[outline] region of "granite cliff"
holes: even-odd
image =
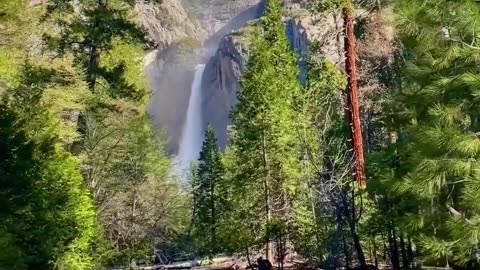
[[[242,0],[233,8],[224,1],[216,0],[217,4],[223,8],[221,16],[208,16],[213,11],[204,10],[197,14],[192,7],[192,0],[182,0],[190,9],[184,9],[179,0],[164,0],[162,4],[150,4],[138,5],[138,12],[143,13],[139,19],[158,48],[147,57],[145,69],[152,91],[152,97],[148,110],[157,128],[167,130],[170,153],[176,152],[184,121],[193,73],[196,64],[203,62],[206,66],[202,80],[203,96],[203,125],[213,124],[219,143],[222,147],[226,145],[230,111],[235,102],[236,94],[240,89],[239,79],[247,64],[249,51],[249,40],[252,26],[264,11],[264,0]],[[342,40],[340,36],[341,23],[334,14],[319,18],[312,15],[305,9],[303,1],[286,1],[284,19],[287,35],[292,47],[298,55],[301,73],[299,79],[304,82],[306,73],[304,59],[309,43],[313,41],[319,42],[325,55],[333,62],[341,65],[341,53],[338,49]],[[204,25],[214,25],[215,31]],[[195,6],[202,8],[200,0]]]
[[[219,41],[218,49],[207,63],[203,79],[203,88],[204,94],[203,98],[204,118],[205,125],[210,124],[214,126],[220,146],[224,147],[227,142],[227,132],[230,121],[229,116],[230,111],[236,100],[236,94],[240,89],[239,79],[248,62],[250,29],[256,21],[251,21],[238,30],[223,36]],[[306,78],[306,69],[304,58],[308,50],[308,43],[315,41],[322,44],[322,49],[327,58],[338,65],[342,65],[342,55],[337,49],[342,40],[339,29],[341,28],[340,22],[332,15],[319,18],[314,17],[299,4],[293,4],[286,7],[284,22],[287,36],[293,49],[297,53],[300,72],[299,80],[303,82]]]

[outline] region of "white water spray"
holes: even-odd
[[[191,92],[186,116],[186,120],[183,129],[182,136],[180,141],[178,155],[177,153],[175,168],[176,174],[183,182],[187,182],[191,164],[192,162],[197,160],[202,147],[203,139],[202,107],[202,78],[205,67],[205,65],[196,65],[194,77],[191,88]]]

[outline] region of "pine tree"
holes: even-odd
[[[75,1],[53,0],[30,6],[23,2],[8,0],[0,3],[0,93],[9,103],[9,108],[14,108],[20,120],[29,119],[27,128],[22,128],[29,141],[43,141],[46,133],[52,137],[56,149],[65,149],[75,155],[75,162],[71,162],[67,152],[61,151],[67,160],[65,166],[77,173],[81,169],[81,178],[90,190],[98,211],[98,219],[104,227],[104,231],[97,231],[95,237],[97,246],[106,246],[107,252],[95,249],[97,256],[116,264],[128,264],[130,259],[150,255],[153,247],[170,241],[186,229],[188,205],[178,185],[169,179],[169,163],[161,142],[154,133],[150,119],[146,115],[144,107],[148,99],[145,80],[142,74],[145,44],[143,39],[144,35],[136,25],[131,1],[112,0],[106,1]],[[1,238],[2,245],[14,241],[7,230]],[[66,258],[65,264],[73,268],[77,260],[79,264],[83,258]],[[69,194],[71,187],[66,184],[62,193]],[[82,249],[75,252],[90,260]],[[79,181],[78,175],[72,173],[71,181]],[[88,190],[82,187],[83,196],[90,196]],[[64,226],[68,229],[77,224],[72,222]],[[103,232],[110,243],[103,243]],[[59,243],[57,250],[65,248]],[[51,255],[52,263],[58,259]],[[86,235],[92,231],[85,229]]]
[[[281,7],[278,0],[269,0],[267,4],[267,10],[265,15],[260,21],[252,41],[253,47],[250,55],[246,72],[241,80],[242,90],[238,95],[238,103],[233,111],[232,116],[235,132],[232,141],[236,162],[238,166],[236,178],[238,183],[235,192],[239,198],[239,204],[243,206],[239,214],[252,234],[266,240],[266,256],[270,257],[269,237],[267,233],[269,227],[275,224],[280,224],[284,227],[288,225],[292,215],[292,202],[298,183],[298,154],[296,144],[295,104],[294,99],[299,95],[298,72],[295,59],[287,40],[281,18]]]
[[[8,0],[0,4],[0,91],[0,147],[3,151],[0,155],[0,193],[2,197],[0,211],[0,241],[6,256],[0,256],[0,269],[92,269],[97,265],[95,244],[100,233],[97,223],[95,209],[88,190],[84,186],[78,163],[63,147],[75,137],[75,133],[70,124],[68,109],[81,107],[77,102],[85,97],[86,89],[79,78],[81,73],[71,67],[67,59],[48,59],[37,50],[42,44],[32,44],[32,40],[39,36],[43,29],[38,24],[42,6],[27,7],[26,3]]]
[[[302,155],[301,172],[301,181],[295,208],[295,228],[292,237],[296,252],[304,256],[324,263],[329,256],[340,257],[339,252],[334,250],[337,239],[335,239],[335,221],[329,192],[333,186],[321,176],[327,174],[326,161],[333,152],[332,134],[337,125],[344,122],[343,112],[341,104],[341,97],[346,85],[346,79],[335,66],[322,55],[318,44],[311,44],[309,48],[307,80],[297,101],[300,114],[298,121],[300,125],[299,132],[300,150]]]
[[[125,78],[126,59],[121,59],[112,66],[102,64],[101,57],[114,49],[119,44],[145,44],[144,34],[132,19],[132,6],[134,2],[122,0],[90,0],[79,3],[71,0],[49,0],[45,19],[52,22],[55,26],[60,28],[59,34],[46,33],[45,38],[53,49],[61,54],[68,53],[73,53],[77,65],[85,71],[86,75],[85,79],[91,91],[97,91],[97,80],[104,80],[110,85],[105,90],[114,97],[119,97],[135,99],[141,99],[145,93],[144,89],[128,82]]]
[[[18,257],[18,261],[0,261],[1,269],[93,269],[97,263],[92,254],[99,233],[94,206],[87,189],[83,185],[82,177],[75,159],[61,147],[58,137],[58,128],[50,118],[50,113],[47,106],[32,102],[27,110],[36,116],[26,118],[25,109],[17,107],[14,96],[3,99],[0,103],[0,171],[1,175],[0,182],[0,216],[1,240],[13,243],[6,249]],[[34,101],[28,96],[28,91],[23,98]],[[24,90],[14,89],[18,93]],[[29,87],[30,83],[22,86]],[[33,92],[31,88],[25,90]]]
[[[474,265],[479,243],[477,238],[479,213],[478,200],[472,200],[480,195],[479,190],[478,160],[479,150],[478,134],[479,128],[478,114],[479,110],[478,95],[480,72],[479,54],[480,6],[474,1],[425,1],[398,1],[396,12],[400,15],[398,28],[401,32],[401,40],[406,49],[406,54],[408,61],[405,71],[405,79],[399,94],[401,105],[400,115],[398,123],[405,125],[405,131],[402,137],[409,140],[407,162],[411,166],[401,190],[415,194],[419,201],[420,210],[412,220],[421,236],[418,239],[422,247],[422,255],[435,260],[439,264]]]
[[[223,214],[225,207],[225,194],[223,188],[223,180],[224,168],[214,132],[213,127],[209,125],[205,133],[205,138],[198,162],[198,166],[193,184],[194,208],[194,232],[196,240],[200,243],[202,251],[211,256],[215,255],[220,249],[221,242],[218,236],[218,224]]]

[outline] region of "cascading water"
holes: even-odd
[[[176,159],[175,170],[176,174],[183,182],[187,182],[192,161],[197,160],[202,147],[203,137],[202,108],[202,78],[205,67],[204,63],[196,66],[194,77],[191,88],[191,92],[186,116],[186,120],[183,129],[182,135],[179,146],[179,150]]]

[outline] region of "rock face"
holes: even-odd
[[[236,92],[240,89],[239,78],[244,70],[248,52],[248,43],[246,42],[247,37],[232,34],[223,38],[216,53],[208,62],[206,66],[202,82],[203,92],[203,116],[205,124],[211,124],[215,128],[215,132],[220,146],[223,147],[227,144],[227,127],[230,121],[229,116],[230,111],[236,100]]]
[[[247,10],[249,10],[263,0],[182,0],[188,8],[197,18],[201,26],[211,35],[216,33],[226,25],[230,23],[235,18],[241,17],[240,14]]]
[[[148,1],[137,1],[136,7],[140,16],[139,21],[148,32],[150,38],[157,46],[157,50],[148,55],[144,68],[151,86],[152,96],[148,111],[158,129],[164,129],[168,138],[168,149],[170,153],[176,153],[181,136],[190,94],[190,88],[193,77],[193,70],[198,63],[207,62],[202,80],[203,94],[203,119],[204,125],[210,124],[214,126],[220,147],[227,145],[227,133],[230,111],[236,100],[236,94],[240,89],[239,78],[245,70],[249,52],[249,31],[255,20],[263,14],[265,7],[265,0],[237,0],[235,9],[220,16],[206,16],[213,11],[204,11],[199,23],[194,22],[191,15],[182,7],[180,0],[163,0],[162,4],[153,4]],[[305,54],[311,41],[315,40],[319,42],[327,58],[340,65],[342,57],[338,50],[342,37],[338,35],[341,26],[335,16],[326,16],[322,18],[316,18],[302,8],[302,1],[286,1],[285,23],[287,36],[292,47],[299,56],[300,80],[304,82],[306,75]],[[204,1],[196,0],[182,0],[189,5],[196,4],[201,6]],[[212,19],[217,31],[211,35],[212,29],[202,29],[200,25],[208,28]],[[218,0],[222,7],[230,7],[229,0]],[[203,58],[208,56],[208,62]]]
[[[182,132],[183,123],[185,118],[189,100],[191,83],[193,79],[193,74],[195,66],[200,62],[203,51],[200,47],[193,47],[189,44],[176,43],[163,51],[156,50],[151,52],[146,58],[144,70],[151,89],[151,97],[147,109],[148,114],[150,115],[157,130],[160,130],[167,139],[167,151],[170,153],[176,153]]]
[[[203,78],[203,88],[204,94],[203,98],[204,118],[204,122],[214,126],[219,145],[223,148],[227,143],[227,132],[230,121],[229,117],[230,111],[236,100],[236,94],[240,89],[239,79],[246,66],[248,60],[249,46],[249,24],[238,31],[227,35],[220,40],[219,46],[214,56],[208,61]],[[285,18],[286,33],[292,48],[298,55],[298,62],[300,70],[299,79],[302,82],[306,80],[306,70],[305,55],[308,49],[308,44],[314,39],[319,41],[324,45],[322,48],[327,58],[335,62],[341,59],[336,49],[336,37],[329,34],[329,28],[325,27],[332,23],[332,18],[326,17],[323,24],[317,25],[313,24],[314,19],[308,16],[301,18]]]
[[[148,38],[155,44],[156,49],[148,54],[145,60],[144,71],[150,86],[151,98],[147,110],[156,128],[167,137],[167,152],[175,153],[178,148],[178,140],[181,136],[182,128],[190,93],[190,85],[193,78],[193,71],[196,65],[201,61],[200,57],[204,54],[201,46],[207,34],[182,6],[179,0],[162,0],[160,4],[154,1],[143,1],[136,1],[135,7],[139,24],[146,30]]]
[[[138,20],[148,34],[148,36],[160,50],[167,48],[176,41],[188,38],[203,40],[207,34],[193,18],[186,11],[178,0],[162,0],[160,4],[159,4],[154,1],[136,1],[135,8],[138,15]]]
[[[218,46],[218,41],[225,35],[244,26],[248,21],[261,15],[261,11],[258,11],[258,6],[252,5],[262,0],[240,0],[235,2],[238,7],[233,11],[224,13],[228,18],[229,23],[220,20],[216,23],[222,27],[217,34],[210,36],[208,44],[215,44],[214,49],[206,50],[200,48],[210,48],[203,42],[208,35],[206,30],[202,29],[195,19],[181,4],[191,1],[199,4],[200,0],[163,0],[161,4],[157,4],[152,1],[136,1],[136,9],[139,16],[138,20],[148,33],[148,36],[158,48],[145,57],[145,73],[150,85],[151,97],[147,110],[152,119],[157,130],[161,131],[168,139],[167,151],[175,155],[181,137],[190,95],[194,69],[197,64],[205,61],[204,57],[213,54]],[[228,119],[229,104],[227,109],[215,113],[220,117],[224,116]],[[224,84],[221,89],[230,89],[233,85]],[[214,74],[204,76],[204,78],[218,78]],[[217,58],[227,61],[223,54]],[[226,80],[237,75],[227,75]],[[223,93],[216,92],[212,95],[218,96]],[[230,0],[224,0],[226,6]],[[230,66],[223,62],[223,67]],[[226,49],[231,46],[224,45]],[[225,56],[230,52],[225,51]],[[222,100],[227,100],[226,95]],[[222,84],[227,81],[218,82]],[[247,8],[246,12],[242,11]],[[216,37],[215,41],[212,37]]]
[[[239,31],[251,21],[260,18],[264,12],[265,8],[265,0],[255,0],[256,4],[248,4],[247,8],[238,13],[233,17],[226,23],[221,23],[222,26],[209,36],[205,43],[205,47],[211,49],[209,50],[218,48],[222,38],[234,32]]]

